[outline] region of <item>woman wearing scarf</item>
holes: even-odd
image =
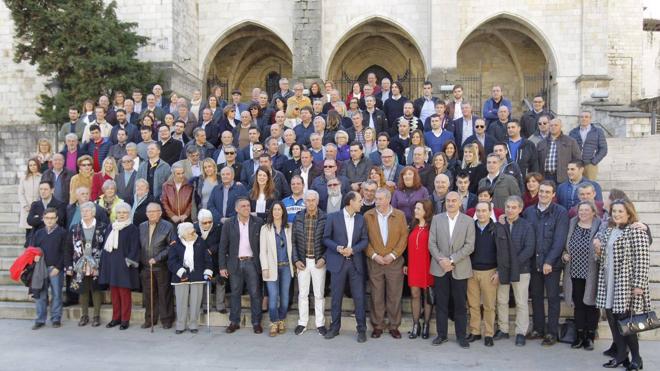
[[[81,221],[71,227],[67,241],[67,251],[72,252],[72,265],[67,268],[67,275],[72,276],[72,290],[77,291],[80,296],[81,310],[82,314],[78,326],[86,326],[89,322],[88,310],[90,292],[94,308],[94,313],[92,321],[92,327],[98,327],[100,323],[100,313],[102,301],[102,294],[98,285],[99,265],[101,254],[104,244],[107,225],[95,218],[96,206],[91,202],[87,202],[80,205]]]
[[[129,327],[132,305],[131,290],[139,287],[138,264],[140,251],[139,240],[139,232],[137,227],[133,225],[130,219],[131,206],[121,201],[115,208],[116,219],[107,230],[104,247],[101,255],[99,283],[110,287],[113,311],[112,320],[105,326],[109,328],[120,325],[120,330],[124,330]]]
[[[196,233],[204,240],[206,241],[208,252],[211,256],[212,260],[212,267],[218,267],[218,249],[220,240],[221,226],[220,224],[214,225],[212,213],[207,209],[201,209],[198,214],[197,217],[198,222],[194,224]],[[219,276],[211,282],[215,284],[215,309],[219,312],[223,314],[227,312],[225,304],[225,296],[226,290],[225,286],[226,280]],[[205,286],[202,298],[202,308],[205,313],[207,308],[206,297],[206,286]]]
[[[168,258],[168,267],[171,274],[171,282],[175,289],[176,305],[176,334],[182,334],[187,327],[191,333],[197,333],[199,310],[201,305],[204,282],[213,276],[211,255],[207,250],[207,244],[203,238],[199,238],[192,223],[184,222],[179,225],[177,230],[179,238],[178,242],[170,248]]]

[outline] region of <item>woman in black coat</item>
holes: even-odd
[[[113,311],[112,320],[105,327],[110,328],[119,325],[121,330],[128,329],[132,307],[131,290],[139,288],[138,264],[140,251],[139,240],[139,229],[133,225],[130,218],[131,206],[121,201],[115,208],[116,221],[107,228],[104,247],[101,255],[100,266],[99,283],[110,287]]]
[[[220,234],[222,225],[213,223],[213,217],[210,211],[206,209],[201,209],[198,213],[197,218],[198,222],[194,224],[195,230],[198,236],[205,240],[207,245],[208,251],[212,258],[212,267],[218,267],[218,251],[220,239]],[[218,312],[226,314],[225,297],[226,289],[225,287],[226,279],[219,276],[211,282],[215,284],[216,299],[215,302],[215,308]],[[205,285],[202,300],[202,307],[205,314],[207,312],[206,289]]]
[[[197,333],[199,309],[201,305],[204,283],[213,276],[213,269],[212,258],[205,241],[198,236],[192,223],[184,222],[179,225],[177,230],[179,239],[175,245],[170,248],[168,255],[168,268],[171,274],[171,282],[175,289],[176,307],[176,335],[184,332],[187,326],[192,333]]]

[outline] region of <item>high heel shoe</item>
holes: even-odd
[[[626,359],[622,361],[618,361],[614,358],[608,362],[604,364],[603,365],[604,368],[617,368],[622,365],[627,368],[630,366],[630,362],[626,357]]]
[[[425,321],[423,325],[422,333],[421,335],[422,339],[428,339],[430,335],[429,333],[430,327],[430,323],[427,321]]]
[[[415,322],[414,322],[413,326],[409,334],[409,339],[416,339],[420,334],[420,330],[421,332],[419,321]]]

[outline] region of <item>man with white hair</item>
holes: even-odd
[[[279,81],[279,86],[280,90],[273,94],[273,96],[270,105],[275,109],[277,108],[275,103],[277,98],[278,98],[285,102],[294,95],[293,91],[289,89],[289,82],[287,78],[281,78]]]
[[[318,206],[319,202],[319,194],[313,190],[307,190],[304,195],[305,208],[296,215],[293,223],[292,238],[292,261],[296,264],[299,289],[298,303],[299,317],[298,324],[294,331],[296,335],[301,335],[307,328],[309,317],[309,295],[310,281],[313,286],[314,298],[314,311],[316,328],[321,337],[326,334],[324,311],[324,293],[326,272],[325,247],[322,241],[325,227],[326,215]]]
[[[211,254],[214,268],[218,266],[218,248],[220,240],[221,225],[214,222],[212,213],[207,209],[200,209],[197,215],[197,221],[194,225],[196,233],[207,243],[209,255]],[[215,310],[226,315],[225,297],[226,293],[226,279],[216,276],[212,281],[215,285]],[[206,295],[207,286],[205,286],[202,298],[202,311],[207,314],[207,306]]]
[[[137,179],[145,179],[149,184],[149,194],[155,198],[160,199],[163,184],[170,177],[170,166],[164,161],[160,159],[160,146],[156,143],[150,143],[147,149],[147,154],[148,160],[143,162],[139,167],[137,175]]]
[[[157,202],[148,203],[146,210],[147,220],[139,225],[139,235],[141,251],[140,256],[140,262],[144,268],[141,273],[143,292],[143,303],[145,303],[145,321],[140,327],[144,329],[156,324],[160,320],[164,329],[170,329],[174,321],[173,296],[167,264],[169,247],[176,242],[176,230],[170,222],[162,219],[162,208]],[[153,297],[154,306],[152,309],[150,297]]]
[[[286,113],[287,118],[299,118],[299,114],[301,109],[306,106],[312,106],[312,103],[308,96],[303,95],[304,90],[304,86],[302,82],[297,82],[294,86],[294,92],[293,96],[289,97],[286,102],[287,102],[287,106]]]

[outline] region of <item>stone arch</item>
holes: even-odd
[[[226,85],[227,89],[240,89],[247,100],[250,88],[259,87],[265,91],[267,76],[270,72],[274,71],[283,76],[290,76],[292,69],[292,53],[290,47],[272,29],[253,21],[244,21],[232,27],[220,35],[208,53],[203,65],[204,77],[206,81],[214,80]]]
[[[325,76],[335,81],[341,81],[348,77],[355,79],[371,66],[378,65],[392,77],[403,76],[407,71],[409,76],[427,76],[427,69],[424,56],[415,40],[406,29],[392,20],[377,16],[368,18],[355,25],[339,39],[327,62]]]
[[[553,98],[556,94],[554,80],[557,69],[556,55],[547,39],[537,27],[511,13],[501,13],[485,19],[475,27],[466,31],[457,52],[457,69],[459,74],[481,74],[481,92],[473,96],[482,101],[489,97],[491,85],[501,85],[506,96],[513,101],[514,115],[520,115],[525,110],[522,104],[524,98],[530,99],[534,94],[543,93],[550,109],[557,104]]]

